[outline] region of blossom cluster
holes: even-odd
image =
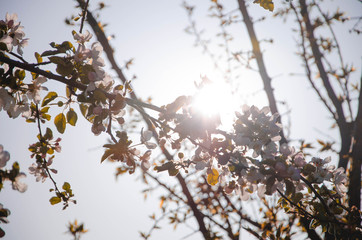
[[[159,171],[167,170],[171,176],[178,175],[179,170],[194,166],[197,171],[206,170],[208,184],[213,186],[219,183],[227,194],[237,193],[243,200],[248,200],[254,192],[260,197],[278,192],[290,198],[296,204],[302,201],[308,204],[316,199],[306,192],[308,188],[316,193],[329,204],[337,202],[345,195],[347,180],[344,169],[328,166],[330,159],[313,158],[308,162],[304,153],[284,144],[280,144],[282,127],[278,122],[279,115],[270,113],[268,106],[260,109],[255,106],[243,106],[242,113],[236,111],[236,118],[231,132],[221,131],[218,127],[220,120],[217,116],[206,117],[192,107],[192,97],[180,96],[172,103],[157,109],[160,113],[158,119],[149,117],[154,132],[141,130],[139,143],[133,145],[126,131],[119,131],[113,136],[112,123],[125,124],[126,93],[130,90],[128,83],[117,85],[109,74],[104,70],[103,49],[99,42],[94,42],[89,48],[88,44],[92,38],[92,34],[87,31],[83,33],[73,31],[73,37],[77,44],[77,49],[68,40],[60,44],[50,43],[52,49],[36,56],[39,65],[44,57],[48,57],[50,63],[55,64],[57,73],[67,81],[66,102],[50,103],[58,97],[57,92],[49,92],[42,100],[41,93],[48,88],[42,86],[48,79],[35,73],[30,84],[24,83],[25,71],[3,63],[0,72],[0,110],[6,111],[10,117],[15,118],[21,114],[30,122],[42,122],[49,121],[51,116],[47,113],[52,104],[69,111],[66,115],[61,112],[55,117],[54,122],[59,132],[64,134],[66,123],[75,126],[78,116],[70,106],[74,103],[78,104],[83,115],[92,125],[91,130],[96,136],[106,131],[114,142],[103,145],[106,149],[101,160],[119,161],[127,166],[129,173],[133,173],[138,165],[146,172],[152,165],[150,160],[152,151],[157,145],[150,140],[156,134],[163,149],[168,141],[173,149],[179,150],[183,141],[187,139],[196,146],[194,155],[189,159],[179,152],[179,160],[172,160],[154,168]],[[39,125],[38,142],[30,145],[29,149],[36,160],[29,168],[29,172],[36,177],[36,181],[44,182],[51,173],[58,173],[55,169],[50,168],[53,162],[55,151],[60,152],[59,138],[53,141],[53,132],[48,128],[43,136]],[[7,14],[5,20],[0,22],[1,29],[0,48],[1,54],[5,55],[17,45],[20,56],[27,40],[21,26],[16,21],[16,15]],[[14,189],[22,192],[26,190],[26,186],[17,180],[26,175],[20,172],[18,165],[14,164],[12,170],[2,170],[11,156],[0,146],[0,169],[2,180],[11,180]],[[66,208],[69,199],[74,196],[68,182],[64,184],[64,192],[57,191],[55,196],[50,201],[52,205],[64,200]],[[312,215],[321,210],[311,204],[310,211]],[[143,153],[135,147],[141,145],[148,149]],[[140,105],[135,107],[141,113],[147,115]],[[344,210],[336,209],[336,214]]]
[[[31,115],[30,102],[32,100],[36,103],[40,102],[41,98],[40,94],[41,90],[47,90],[47,88],[42,86],[47,80],[44,76],[35,76],[30,84],[25,84],[23,81],[25,77],[25,71],[15,67],[11,68],[6,63],[2,63],[2,69],[0,69],[0,73],[3,74],[0,84],[0,111],[2,110],[7,111],[8,115],[13,118],[17,118],[21,114],[26,118]],[[22,55],[23,52],[22,48],[28,44],[28,38],[24,38],[25,34],[23,28],[17,20],[17,15],[7,13],[4,20],[0,20],[0,54],[6,55],[7,52],[12,52],[13,47],[17,47],[18,54]]]
[[[86,100],[83,105],[87,110],[85,114],[87,119],[91,120],[93,124],[91,129],[94,134],[98,135],[102,132],[106,131],[106,127],[108,126],[109,122],[108,118],[115,120],[120,124],[124,123],[123,117],[125,113],[124,109],[126,105],[124,99],[125,93],[123,85],[114,86],[114,81],[110,75],[105,72],[104,68],[104,61],[102,57],[103,49],[99,42],[94,42],[89,49],[86,44],[86,43],[90,41],[93,35],[86,30],[85,33],[78,33],[73,30],[73,38],[77,41],[78,45],[77,49],[74,53],[73,58],[75,62],[74,66],[80,65],[82,67],[76,67],[78,70],[81,77],[81,82],[87,85],[87,87],[83,93],[84,100]],[[115,98],[107,100],[105,94],[112,94]]]
[[[4,20],[0,20],[0,50],[6,50],[10,52],[12,51],[13,47],[17,47],[17,52],[22,56],[23,52],[22,48],[26,46],[28,43],[28,38],[24,38],[25,34],[23,30],[24,27],[20,25],[21,23],[16,21],[18,17],[16,13],[11,14],[7,13],[5,17],[5,22]],[[6,49],[4,47],[5,45]]]
[[[278,122],[277,124],[278,115],[277,113],[270,116],[267,114],[271,112],[270,111],[269,107],[265,107],[260,110],[255,106],[250,106],[244,105],[242,111],[243,109],[243,114],[236,112],[237,119],[234,125],[235,134],[233,139],[236,146],[240,146],[246,148],[253,149],[253,153],[252,157],[256,158],[260,155],[262,151],[267,157],[271,157],[277,153],[277,142],[281,140],[280,132],[282,128]]]
[[[2,183],[7,180],[7,181],[11,181],[12,187],[13,189],[18,191],[22,193],[26,191],[27,189],[27,185],[20,180],[25,177],[26,177],[25,173],[21,172],[20,173],[19,164],[16,162],[14,163],[11,170],[8,170],[4,169],[4,168],[9,160],[10,160],[10,156],[9,152],[4,150],[3,145],[0,144],[0,174],[1,180],[0,178],[0,183]],[[0,191],[3,186],[3,184],[0,184]]]
[[[37,182],[41,180],[43,183],[49,175],[49,171],[55,174],[57,173],[57,170],[49,167],[52,165],[54,157],[54,153],[57,152],[59,153],[61,151],[61,147],[59,143],[61,140],[61,138],[57,138],[56,140],[53,140],[53,134],[51,130],[47,128],[46,132],[39,142],[30,145],[28,150],[32,152],[31,157],[36,159],[36,163],[33,163],[29,168],[29,173],[35,176]]]
[[[52,118],[47,112],[52,105],[70,109],[66,115],[60,113],[53,119],[59,133],[64,133],[66,123],[76,126],[77,114],[69,105],[77,101],[84,117],[92,123],[91,130],[96,136],[110,128],[113,121],[123,125],[126,105],[125,97],[127,90],[131,90],[129,85],[114,85],[114,79],[104,70],[103,49],[99,42],[92,43],[90,47],[88,45],[93,36],[87,30],[82,33],[73,31],[72,35],[78,47],[74,48],[72,43],[66,41],[60,44],[52,42],[51,47],[56,50],[49,50],[35,56],[39,65],[43,63],[43,58],[47,57],[50,61],[44,65],[51,63],[55,64],[57,73],[86,87],[73,89],[71,85],[67,88],[67,102],[60,101],[56,104],[52,103],[59,95],[55,92],[49,92],[42,100],[41,93],[48,90],[43,84],[47,81],[46,77],[36,74],[32,74],[33,78],[30,84],[24,83],[25,71],[16,67],[9,67],[7,63],[2,63],[0,87],[0,110],[6,111],[10,117],[15,118],[21,115],[26,118],[27,122],[48,121]],[[37,181],[45,181],[51,172],[56,173],[55,169],[50,168],[54,158],[53,151],[60,151],[59,141],[52,142],[53,134],[48,127],[45,136],[38,135],[39,141],[28,147],[36,161],[29,168],[29,172],[36,177]],[[22,49],[27,43],[28,39],[24,39],[23,27],[18,23],[16,14],[6,14],[5,21],[1,21],[1,30],[0,51],[4,56],[13,50],[14,45],[18,47],[18,53],[22,56]],[[151,150],[157,146],[149,141],[152,135],[151,131],[141,131],[140,145],[145,145],[148,150],[142,156],[136,147],[124,148],[123,152],[115,152],[109,156],[110,160],[124,161],[129,166],[135,167],[136,159],[140,159],[142,168],[146,170],[151,166],[149,162]],[[117,134],[120,140],[117,146],[126,142],[122,134]]]
[[[192,164],[197,171],[205,170],[207,175],[207,182],[211,185],[220,184],[226,194],[236,193],[242,200],[247,201],[254,192],[261,198],[267,195],[271,195],[278,191],[296,204],[300,202],[308,206],[307,210],[311,215],[322,214],[327,214],[330,209],[322,211],[318,204],[311,204],[317,198],[311,194],[307,190],[315,191],[328,206],[333,206],[332,210],[336,217],[345,212],[341,207],[335,207],[345,195],[346,191],[347,178],[343,168],[336,168],[327,164],[331,161],[330,157],[324,159],[313,157],[308,161],[304,153],[286,144],[280,144],[281,136],[280,137],[281,125],[277,122],[278,116],[270,114],[270,110],[266,107],[259,109],[255,106],[243,106],[242,113],[236,112],[236,119],[234,123],[232,132],[218,131],[218,128],[210,124],[199,130],[198,138],[192,140],[194,132],[177,132],[185,121],[193,122],[197,118],[189,111],[183,111],[184,118],[174,113],[174,120],[171,116],[167,121],[177,125],[174,129],[183,139],[189,138],[196,147],[194,154],[189,160],[182,155],[180,160],[168,162],[154,168],[158,171],[177,169],[186,169]],[[169,133],[167,139],[172,142],[175,138]]]
[[[120,162],[125,163],[129,171],[129,173],[133,173],[135,171],[137,164],[137,160],[141,161],[139,164],[144,171],[146,171],[151,167],[150,158],[153,148],[154,150],[157,146],[156,144],[150,141],[153,135],[151,131],[148,130],[144,131],[141,129],[140,143],[132,145],[132,141],[128,139],[128,135],[124,130],[123,132],[117,131],[116,137],[120,139],[114,144],[105,144],[104,146],[106,149],[101,161],[108,159],[111,161],[116,161]],[[140,150],[135,147],[138,145],[144,145],[148,149],[142,155]]]

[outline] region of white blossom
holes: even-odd
[[[84,45],[84,43],[89,41],[92,37],[92,34],[87,30],[86,29],[85,33],[81,34],[83,33],[77,33],[75,32],[73,36],[75,40],[79,43]]]
[[[341,167],[341,168],[336,169],[333,174],[334,176],[334,181],[336,189],[336,190],[340,196],[341,195],[344,196],[347,191],[347,189],[345,185],[347,182],[347,177],[345,173],[344,172],[344,168]]]
[[[20,179],[26,177],[26,174],[24,173],[20,173],[15,177],[15,181],[12,182],[12,186],[13,190],[16,190],[22,193],[26,191],[27,189],[27,184],[26,184],[22,182],[20,182]]]
[[[33,99],[36,103],[39,103],[40,102],[41,98],[40,94],[41,90],[49,90],[45,87],[41,86],[41,84],[45,83],[47,80],[47,78],[43,76],[40,76],[33,80],[32,84],[29,85],[29,89],[28,94],[29,99]]]
[[[0,87],[0,112],[3,108],[3,110],[7,111],[10,107],[13,102],[14,102],[14,99],[12,97],[4,88]]]
[[[140,157],[141,163],[141,168],[145,171],[147,171],[151,166],[150,162],[149,161],[152,151],[151,150],[147,150],[141,158]]]
[[[149,149],[154,149],[158,146],[154,143],[148,141],[152,138],[152,135],[153,137],[152,131],[147,130],[145,131],[144,132],[142,128],[141,132],[141,136],[140,140],[142,144],[146,144],[144,145]]]
[[[36,181],[39,182],[41,180],[43,182],[45,181],[48,176],[48,175],[45,169],[40,166],[42,165],[33,163],[29,168],[29,173],[35,176],[36,177]]]
[[[16,118],[21,114],[25,114],[23,115],[25,116],[29,115],[30,107],[28,101],[28,99],[26,95],[20,95],[19,97],[20,101],[17,102],[13,101],[10,106],[8,110],[8,113],[10,117],[15,119]]]
[[[5,167],[7,162],[9,161],[10,157],[10,153],[8,151],[4,151],[3,147],[4,146],[0,144],[0,168],[1,168]]]
[[[7,48],[7,49],[9,52],[12,51],[13,47],[13,38],[6,34],[1,38],[0,37],[0,42],[5,44]]]

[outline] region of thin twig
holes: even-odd
[[[82,12],[82,16],[80,28],[79,32],[82,33],[83,28],[84,24],[84,20],[85,20],[87,14],[87,10],[89,2],[89,0],[87,0],[87,1],[84,8]]]

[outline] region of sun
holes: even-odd
[[[195,96],[193,100],[193,108],[207,117],[211,117],[216,115],[220,116],[222,124],[225,125],[233,121],[235,109],[236,110],[232,92],[228,84],[219,82],[212,82],[208,80],[201,83]]]

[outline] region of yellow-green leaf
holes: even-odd
[[[69,183],[68,182],[64,182],[63,187],[62,185],[63,190],[68,191],[69,191],[71,187]]]
[[[41,55],[43,57],[54,55],[59,53],[59,51],[57,50],[46,50],[48,51],[44,51]]]
[[[78,118],[77,115],[78,114],[74,111],[75,110],[71,108],[67,113],[67,121],[70,125],[75,126]]]
[[[48,120],[46,121],[50,121],[51,117],[51,115],[44,113],[43,115],[42,113],[42,118]]]
[[[50,107],[46,107],[42,108],[40,112],[43,113],[47,113]]]
[[[32,78],[32,79],[36,79],[38,76],[38,74],[36,73],[31,72]]]
[[[274,8],[274,4],[272,0],[254,0],[253,4],[254,3],[258,4],[265,9],[270,11],[273,12]]]
[[[52,139],[53,138],[53,134],[51,129],[49,127],[48,129],[47,127],[46,132],[44,136],[45,139]]]
[[[54,149],[53,148],[49,148],[47,152],[47,153],[51,155],[54,154]]]
[[[49,92],[44,98],[42,102],[42,106],[41,104],[42,107],[46,105],[59,96],[57,94],[56,92]]]
[[[41,56],[38,52],[35,52],[35,57],[38,63],[42,63],[43,61],[42,57]]]
[[[49,203],[50,201],[51,205],[53,205],[57,204],[61,202],[61,198],[57,197],[52,197],[51,199],[50,197]]]
[[[73,66],[71,63],[68,63],[64,65],[62,64],[58,64],[56,70],[56,72],[63,76],[67,76],[71,74],[72,72],[74,67]]]
[[[66,51],[72,49],[73,47],[72,43],[68,41],[64,41],[60,46],[60,49],[65,52]]]
[[[80,109],[80,110],[83,116],[86,117],[87,109],[88,109],[87,105],[83,104],[81,104],[79,105]]]
[[[101,91],[97,89],[94,91],[94,95],[93,95],[95,100],[99,101],[103,103],[106,103],[107,98],[106,98],[105,94]]]
[[[209,175],[208,173],[207,180],[208,184],[213,185],[217,184],[218,182],[219,173],[216,169],[212,169],[212,171]]]
[[[55,125],[58,131],[58,132],[63,133],[64,133],[66,126],[66,119],[64,114],[62,113],[61,113],[57,115],[54,120]]]
[[[175,168],[172,168],[168,169],[168,172],[169,176],[176,176],[179,172],[179,170]]]
[[[20,70],[16,71],[16,76],[21,80],[23,80],[24,79],[26,75],[24,70]]]

